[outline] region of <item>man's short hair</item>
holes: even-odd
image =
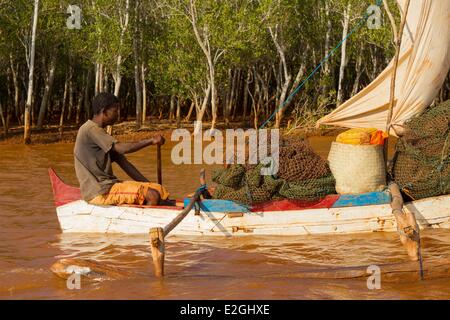
[[[113,94],[104,92],[100,93],[95,96],[92,102],[92,106],[93,112],[95,115],[99,114],[103,111],[105,111],[110,108],[119,103],[119,99]]]

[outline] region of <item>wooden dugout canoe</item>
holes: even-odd
[[[293,200],[284,200],[257,205],[249,209],[228,200],[204,200],[169,234],[174,235],[219,236],[249,236],[256,235],[267,236],[321,234],[342,234],[372,232],[396,232],[396,222],[391,209],[389,196],[386,192],[348,196],[331,195],[320,201],[307,203]],[[111,233],[148,234],[151,228],[164,227],[183,210],[183,206],[102,206],[92,205],[80,199],[79,189],[67,185],[49,168],[57,214],[62,233]],[[450,228],[450,194],[411,202],[405,204],[405,210],[414,213],[420,228]]]

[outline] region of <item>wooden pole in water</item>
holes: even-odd
[[[171,222],[164,227],[164,237],[166,236],[184,219],[194,206],[195,202],[199,200],[201,195],[203,191],[201,190],[197,190],[194,195],[187,207],[183,209],[183,211],[178,214]]]
[[[160,228],[154,228],[150,229],[151,249],[152,256],[154,267],[155,272],[155,276],[160,277],[164,276],[164,271],[165,249],[164,234],[163,229],[159,227]]]
[[[200,195],[203,193],[203,189],[198,189],[195,193],[190,202],[176,217],[163,228],[159,227],[150,229],[151,250],[152,254],[153,262],[155,270],[155,274],[158,278],[164,276],[164,270],[165,248],[165,238],[188,214],[194,206],[195,202],[196,202],[200,199]],[[204,170],[202,170],[200,174],[201,180],[204,181]]]

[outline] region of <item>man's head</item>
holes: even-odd
[[[107,125],[111,125],[115,123],[118,119],[119,99],[114,95],[110,93],[100,93],[92,100],[92,107],[94,115],[94,118],[101,120],[102,124],[106,126]]]

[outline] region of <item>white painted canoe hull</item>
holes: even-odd
[[[396,232],[396,223],[389,204],[353,207],[310,209],[286,211],[254,212],[243,213],[241,217],[223,212],[201,212],[198,216],[193,209],[188,215],[169,235],[221,236],[290,235],[323,234],[342,234],[372,232]],[[144,208],[121,206],[99,206],[91,205],[81,199],[61,206],[57,207],[57,215],[63,233],[108,233],[147,234],[150,228],[157,227],[164,227],[181,211],[176,209],[158,208]],[[450,195],[438,196],[407,203],[404,209],[413,212],[421,228],[450,228]]]

